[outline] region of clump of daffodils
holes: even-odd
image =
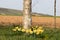
[[[13,29],[11,30],[16,31],[18,31],[30,34],[34,34],[38,35],[43,33],[44,31],[43,27],[39,26],[41,27],[37,26],[34,26],[36,27],[32,27],[29,29],[25,29],[20,27],[16,27]]]
[[[37,26],[36,27],[32,27],[33,31],[34,34],[38,35],[43,33],[44,31],[43,27],[39,26],[41,27]]]
[[[18,26],[13,29],[11,30],[16,31],[21,31],[21,27],[20,29]]]

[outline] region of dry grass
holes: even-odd
[[[52,17],[39,17],[33,16],[32,19],[32,25],[39,25],[50,26],[54,26],[54,18]],[[6,25],[15,24],[21,24],[22,22],[22,18],[24,17],[20,16],[0,16],[0,24]],[[56,24],[58,28],[60,25],[60,18],[56,18],[57,23],[56,21]]]

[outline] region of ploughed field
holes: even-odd
[[[32,25],[39,25],[43,26],[41,25],[49,27],[54,27],[54,18],[52,17],[42,17],[32,16]],[[12,24],[16,25],[17,23],[17,25],[22,24],[22,20],[23,22],[22,18],[24,17],[20,16],[0,16],[0,25],[12,25]],[[60,27],[60,18],[56,18],[56,26],[59,27]]]

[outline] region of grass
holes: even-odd
[[[46,37],[43,38],[41,37],[39,38],[34,37],[32,36],[22,35],[21,36],[19,32],[13,32],[12,29],[14,27],[0,27],[0,40],[60,40],[60,29],[56,29],[44,28],[45,31],[44,32],[42,35]],[[41,36],[41,35],[40,34],[40,36]]]

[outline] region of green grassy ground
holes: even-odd
[[[56,29],[44,28],[44,30],[45,30],[43,34],[45,37],[43,38],[37,38],[32,36],[20,35],[19,32],[13,32],[12,29],[14,27],[2,27],[4,28],[0,27],[0,40],[60,40],[60,29]]]

